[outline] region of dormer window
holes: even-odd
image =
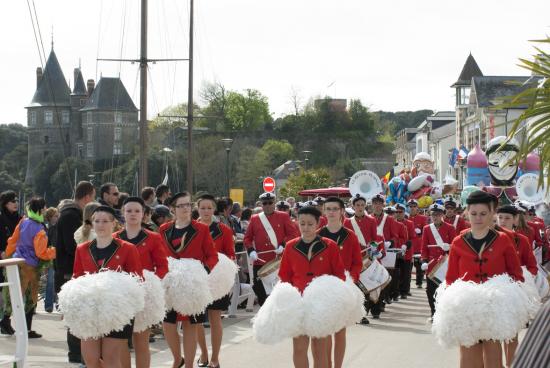
[[[53,123],[53,111],[51,110],[45,110],[44,115],[44,121],[45,125],[52,125]]]

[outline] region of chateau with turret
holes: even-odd
[[[44,68],[38,67],[36,71],[36,90],[31,102],[27,107],[28,145],[28,159],[26,179],[29,184],[33,182],[33,173],[42,159],[53,153],[60,153],[65,157],[75,157],[92,161],[112,158],[129,152],[138,139],[139,128],[138,121],[138,110],[129,95],[120,78],[101,77],[96,85],[94,79],[89,79],[85,85],[80,66],[74,69],[73,80],[74,85],[71,91],[62,71],[53,47]]]

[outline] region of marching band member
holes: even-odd
[[[92,223],[97,239],[78,245],[76,249],[73,273],[73,278],[77,278],[89,273],[96,273],[103,269],[108,269],[114,271],[131,273],[142,276],[142,267],[138,250],[135,246],[123,240],[112,237],[115,226],[115,210],[108,206],[98,206],[92,216]],[[133,326],[131,322],[121,331],[115,331],[100,339],[81,339],[81,346],[82,354],[87,368],[112,367],[122,367],[121,360],[127,347],[127,341],[132,335]]]
[[[227,310],[230,304],[230,298],[229,294],[222,298],[214,301],[211,305],[207,306],[208,316],[208,320],[210,324],[211,335],[212,356],[208,364],[208,350],[205,337],[204,327],[200,324],[197,329],[198,335],[198,341],[201,351],[201,356],[198,361],[198,367],[220,367],[219,360],[219,355],[223,334],[222,318],[221,315],[223,311]],[[216,207],[216,202],[214,197],[205,193],[198,199],[197,204],[199,215],[198,223],[199,222],[208,226],[216,249],[218,253],[222,253],[232,260],[235,260],[235,248],[233,238],[233,232],[229,227],[215,219],[214,214]]]
[[[143,270],[147,270],[155,273],[161,280],[168,271],[168,265],[167,258],[161,238],[159,234],[142,228],[142,222],[144,214],[145,202],[139,197],[129,197],[123,202],[122,215],[124,219],[124,229],[113,234],[115,239],[120,239],[134,245],[138,251]],[[138,333],[134,332],[132,335],[133,344],[136,356],[136,368],[148,368],[150,365],[150,353],[149,344],[150,328]],[[130,354],[127,349],[123,359],[128,367],[130,366]]]
[[[456,234],[460,234],[462,231],[468,227],[466,221],[460,215],[456,214],[457,202],[453,198],[449,196],[444,202],[445,212],[444,221],[449,224],[453,226]]]
[[[518,211],[518,216],[515,225],[515,230],[528,238],[529,242],[533,249],[536,248],[537,244],[540,244],[540,237],[534,229],[528,223],[526,219],[526,215],[527,209],[521,202],[516,202],[515,206]]]
[[[377,225],[377,237],[379,241],[383,241],[384,247],[387,252],[390,248],[401,251],[402,244],[404,244],[405,240],[400,238],[401,230],[401,225],[395,221],[391,215],[383,212],[384,208],[385,198],[382,194],[377,194],[372,198],[373,216]],[[399,270],[396,268],[389,268],[388,272],[392,278],[390,285],[382,291],[381,300],[385,300],[385,304],[392,304],[392,299],[397,302],[399,294],[398,290],[399,274]]]
[[[448,268],[446,275],[446,284],[450,285],[457,280],[472,281],[476,283],[483,283],[495,275],[507,274],[517,281],[523,281],[522,273],[518,258],[508,236],[492,229],[495,210],[494,206],[497,200],[494,195],[481,191],[475,191],[468,196],[467,207],[472,228],[458,236],[453,240],[450,250]],[[470,347],[460,346],[460,367],[502,367],[502,355],[500,341],[489,340],[480,342]]]
[[[544,221],[540,218],[536,216],[535,206],[530,206],[525,214],[525,218],[529,226],[534,230],[535,236],[538,235],[538,238],[536,237],[537,246],[542,247],[543,253],[547,255],[549,245],[545,235],[545,226]]]
[[[337,244],[330,239],[322,237],[317,234],[317,229],[321,213],[315,207],[307,206],[300,209],[298,213],[298,218],[301,236],[288,242],[284,251],[279,272],[280,282],[288,282],[302,292],[315,277],[323,275],[333,275],[345,281],[345,271]],[[308,351],[310,340],[309,336],[300,336],[293,339],[293,360],[295,368],[309,368]],[[314,367],[319,368],[327,368],[327,338],[311,338]]]
[[[428,275],[438,262],[449,250],[456,233],[454,227],[443,221],[443,218],[445,209],[437,203],[430,206],[430,210],[432,223],[425,226],[423,230],[421,255],[422,265],[422,269]],[[432,319],[435,312],[435,304],[434,295],[438,285],[432,280],[427,277],[427,283],[426,292],[431,312]]]
[[[263,212],[252,216],[243,241],[253,265],[254,284],[253,289],[258,299],[260,306],[264,303],[267,297],[263,284],[257,275],[260,268],[267,262],[272,260],[284,251],[284,244],[289,240],[298,237],[299,233],[296,228],[292,223],[288,214],[283,212],[275,211],[275,195],[271,193],[267,192],[259,196],[262,206]]]
[[[321,197],[322,196],[318,196],[313,199],[313,201],[317,204],[316,207],[321,213],[321,216],[319,222],[319,229],[320,229],[327,225],[328,221],[327,217],[324,211],[324,208],[325,198]]]
[[[208,226],[193,220],[191,216],[192,210],[191,195],[187,192],[179,192],[168,200],[172,210],[175,214],[175,220],[162,224],[159,230],[169,256],[177,259],[190,258],[201,261],[208,273],[218,263],[218,256]],[[193,368],[197,345],[197,325],[204,323],[206,319],[205,313],[198,315],[183,317],[183,345],[184,357],[189,357],[186,361],[181,355],[181,349],[179,337],[176,326],[177,320],[182,318],[173,310],[168,312],[164,320],[163,327],[165,337],[174,358],[173,368],[183,367],[184,363],[186,368]]]
[[[400,264],[400,272],[399,290],[401,299],[407,299],[407,296],[410,295],[410,287],[412,267],[412,260],[413,254],[412,243],[412,239],[416,237],[415,228],[413,222],[405,218],[405,205],[399,203],[395,205],[395,218],[398,223],[402,224],[406,231],[404,235],[399,238],[407,240],[405,242],[402,246],[402,256]]]
[[[417,288],[422,288],[423,276],[423,272],[421,268],[420,255],[421,251],[422,237],[422,231],[424,227],[428,224],[428,217],[420,213],[418,207],[418,203],[415,199],[408,200],[409,214],[409,220],[414,223],[414,228],[415,236],[411,239],[413,252],[414,256],[414,262],[416,277],[416,282]]]
[[[531,247],[528,240],[525,236],[513,231],[514,225],[517,220],[518,212],[515,206],[511,205],[505,205],[497,209],[497,213],[498,225],[494,226],[496,231],[503,232],[513,241],[513,245],[521,265],[526,267],[529,272],[535,276],[538,272],[537,263]],[[512,340],[504,343],[504,348],[506,360],[506,366],[510,368],[518,345],[517,337]]]
[[[338,245],[340,251],[340,255],[345,269],[349,272],[354,282],[358,281],[363,265],[360,246],[357,237],[352,230],[346,229],[342,223],[345,205],[341,199],[336,197],[328,197],[324,203],[324,212],[327,218],[328,223],[318,231],[319,236],[330,239]],[[342,367],[346,344],[346,330],[345,328],[334,334],[334,368],[340,368]],[[329,345],[327,349],[329,366],[332,367],[331,360],[332,350],[330,336],[328,340]],[[362,320],[362,324],[365,324]]]
[[[352,199],[352,206],[355,214],[350,218],[345,218],[343,224],[347,229],[352,230],[357,237],[361,248],[365,251],[369,249],[372,242],[377,242],[376,223],[373,217],[367,214],[365,210],[367,201],[360,194],[356,194]],[[372,303],[366,295],[365,302],[365,307],[367,311],[370,310],[373,318],[378,319],[383,305],[381,301],[377,303]],[[376,254],[376,258],[381,259],[385,254],[385,250],[383,242],[380,242],[374,252]],[[369,324],[368,318],[361,319],[361,324]]]

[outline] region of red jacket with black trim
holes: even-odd
[[[229,258],[235,260],[235,248],[232,229],[226,225],[220,222],[212,222],[209,228],[210,229],[210,233],[213,239],[215,247],[218,253],[221,253],[225,255]]]
[[[162,239],[159,234],[145,229],[141,229],[146,235],[139,243],[133,246],[138,250],[140,260],[143,270],[147,270],[155,273],[159,278],[163,278],[168,271],[167,253],[166,254]],[[121,237],[124,232],[124,230],[113,233],[113,237],[119,239],[123,240]]]
[[[426,225],[423,230],[421,254],[421,258],[423,262],[428,262],[428,268],[427,273],[429,273],[437,263],[446,253],[442,248],[438,246],[431,230],[430,225]],[[453,226],[446,223],[442,222],[438,229],[438,231],[444,243],[451,244],[455,236],[455,230]]]
[[[352,230],[342,227],[339,232],[337,241],[335,241],[340,251],[340,255],[344,267],[350,274],[354,281],[357,281],[362,270],[363,266],[361,247],[356,235]],[[326,226],[318,230],[318,234],[322,237],[327,237],[326,235],[329,231]]]

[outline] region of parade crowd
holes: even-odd
[[[169,259],[193,259],[199,261],[209,276],[220,263],[222,255],[241,266],[237,277],[242,283],[251,284],[259,307],[268,309],[272,291],[261,281],[262,269],[273,263],[280,283],[290,284],[302,295],[315,278],[328,275],[356,284],[363,295],[365,313],[354,323],[369,325],[369,319],[379,319],[389,305],[408,298],[412,284],[420,289],[425,288],[431,315],[429,322],[438,323],[438,307],[436,291],[441,284],[451,285],[459,280],[482,284],[495,276],[505,274],[515,281],[523,282],[525,275],[522,266],[535,278],[539,266],[549,260],[550,226],[537,216],[535,207],[520,201],[500,206],[496,196],[481,190],[469,194],[465,206],[451,195],[423,209],[415,199],[388,206],[385,195],[377,194],[368,199],[360,193],[345,201],[336,197],[318,198],[300,203],[293,198],[277,198],[273,193],[263,193],[253,206],[247,207],[226,197],[217,198],[208,194],[172,193],[169,186],[145,187],[137,197],[120,192],[115,183],[105,183],[97,191],[92,183],[84,181],[75,186],[74,199],[63,200],[55,207],[47,207],[44,198],[34,197],[21,207],[15,190],[0,193],[0,247],[2,259],[17,257],[26,260],[19,268],[29,339],[37,339],[47,332],[33,330],[32,324],[40,294],[43,298],[45,311],[51,313],[58,307],[57,298],[65,283],[105,270],[133,274],[144,280],[150,272],[162,280],[172,272]],[[137,318],[101,337],[80,338],[67,329],[68,360],[89,367],[131,367],[131,349],[135,354],[136,368],[150,367],[149,343],[162,333],[173,356],[173,367],[221,367],[220,349],[223,336],[222,315],[230,306],[230,294],[210,302],[201,313],[186,316],[175,309],[167,310],[161,323],[136,328]],[[292,336],[294,367],[309,367],[308,351],[310,343],[314,367],[343,367],[347,332],[345,326],[327,336]],[[518,345],[517,336],[506,341],[481,339],[468,346],[460,346],[460,367],[511,367]],[[375,261],[387,270],[387,281],[370,290],[361,283],[361,274]],[[2,334],[13,335],[10,300],[4,287],[0,307],[0,326]],[[207,347],[204,326],[210,327],[211,353]],[[444,260],[448,268],[442,276],[436,275]],[[252,265],[252,281],[244,271],[249,261]],[[180,323],[183,329],[183,340],[178,329]],[[226,366],[237,366],[239,362],[231,362]],[[97,319],[108,318],[99,314]]]

